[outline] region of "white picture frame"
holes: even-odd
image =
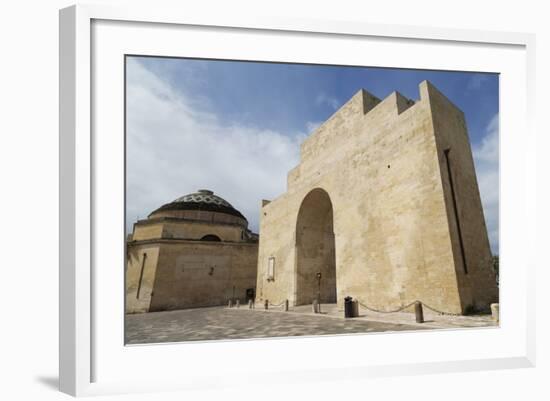
[[[256,15],[216,16],[150,7],[113,8],[106,6],[78,5],[60,11],[60,390],[76,396],[132,392],[201,389],[211,386],[243,385],[252,380],[261,383],[290,381],[298,370],[302,380],[320,380],[350,378],[534,366],[535,357],[534,320],[534,261],[529,250],[536,214],[534,203],[535,182],[534,134],[531,124],[534,107],[534,36],[528,34],[367,24],[363,22],[306,20],[261,17]],[[292,339],[234,341],[125,347],[120,335],[124,312],[120,308],[124,267],[120,264],[124,240],[122,225],[109,230],[109,224],[123,220],[123,195],[115,200],[105,195],[112,188],[116,197],[123,192],[120,116],[124,106],[120,102],[122,70],[106,68],[123,53],[177,55],[175,40],[160,40],[181,35],[197,35],[202,46],[182,55],[205,56],[209,47],[215,49],[222,34],[223,49],[218,48],[216,58],[231,58],[236,46],[242,46],[238,57],[269,61],[314,61],[320,63],[342,62],[363,65],[365,55],[351,50],[365,45],[376,54],[369,66],[441,69],[445,68],[499,72],[501,76],[501,245],[501,327],[497,329],[474,329],[438,332],[345,336],[345,345],[341,336]],[[203,362],[217,357],[218,361],[246,353],[271,362],[247,371],[244,365],[226,374]],[[170,367],[183,352],[194,365],[180,369],[180,374],[170,374]],[[336,39],[339,46],[326,54],[317,48],[321,42],[330,48]],[[323,361],[316,359],[315,350],[321,345],[326,351]],[[297,363],[288,364],[280,355],[296,355]],[[317,43],[305,53],[299,43]],[[402,51],[386,54],[380,48],[393,47]],[[393,346],[393,355],[376,352]],[[513,132],[521,132],[525,141],[519,143]],[[258,46],[258,36],[271,46]],[[428,57],[436,48],[440,58]],[[411,54],[427,54],[412,61]],[[109,101],[101,96],[112,91]],[[109,261],[110,271],[100,262]],[[106,107],[115,115],[103,114]],[[115,305],[108,314],[106,305]],[[462,53],[467,59],[457,62]]]

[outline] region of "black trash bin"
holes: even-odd
[[[349,296],[348,296],[344,298],[344,306],[345,318],[353,318],[354,316],[353,305],[353,301],[352,303],[353,298]]]

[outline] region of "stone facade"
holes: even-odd
[[[187,195],[163,206],[149,215],[148,219],[137,222],[127,244],[126,291],[126,313],[132,313],[211,306],[226,304],[230,299],[244,303],[250,298],[254,298],[258,247],[257,236],[249,231],[247,220],[227,202],[210,191],[202,190],[195,194]]]
[[[491,303],[498,301],[498,289],[492,268],[490,247],[463,113],[432,85],[426,81],[420,84],[420,99],[415,102],[395,92],[382,101],[362,89],[301,144],[301,162],[288,175],[287,192],[272,201],[264,201],[261,212],[256,301],[278,303],[288,298],[293,306],[309,303],[320,294],[322,302],[343,303],[344,297],[351,296],[373,307],[388,310],[418,300],[446,312],[464,313],[472,309],[487,309]]]

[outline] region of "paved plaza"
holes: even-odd
[[[422,330],[440,328],[495,326],[489,317],[436,317],[428,315],[425,324],[415,324],[414,314],[408,313],[392,314],[392,316],[372,313],[352,319],[343,319],[343,313],[334,305],[325,305],[323,314],[311,314],[311,306],[298,307],[286,313],[277,307],[266,312],[262,309],[249,310],[245,305],[240,308],[213,307],[126,315],[126,344],[133,344],[213,340],[324,335]]]

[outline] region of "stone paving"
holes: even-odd
[[[423,328],[399,323],[368,321],[364,320],[331,318],[327,316],[277,311],[250,310],[245,307],[229,309],[225,307],[204,308],[126,315],[126,343],[130,344],[234,339],[298,336],[309,336],[392,331],[417,330]]]
[[[489,315],[465,316],[442,316],[425,311],[425,323],[416,323],[414,314],[405,312],[388,314],[361,311],[359,318],[345,319],[342,310],[335,305],[322,305],[323,314],[313,314],[309,305],[292,308],[287,313],[280,308],[271,308],[267,311],[260,308],[251,310],[245,305],[239,308],[215,307],[126,315],[126,344],[132,344],[215,340],[279,337],[328,335],[358,333],[388,332],[435,329],[497,326]]]
[[[416,323],[415,314],[411,312],[382,313],[370,311],[360,307],[359,310],[359,317],[352,319],[359,321],[397,323],[414,326],[413,331],[419,328],[440,329],[463,328],[496,327],[498,325],[492,318],[490,314],[483,314],[463,316],[445,315],[438,314],[431,311],[425,307],[423,309],[424,323]],[[338,307],[334,304],[324,304],[321,309],[325,312],[325,316],[340,319],[343,315],[343,309]],[[292,313],[311,314],[312,305],[304,305],[292,308]]]

